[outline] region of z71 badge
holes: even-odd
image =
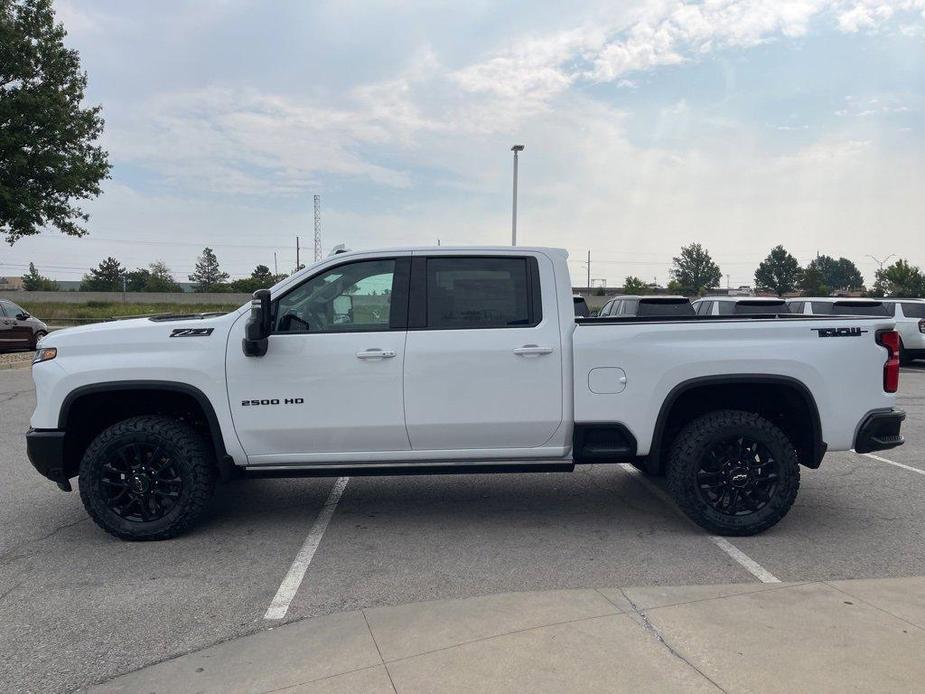
[[[171,338],[182,337],[203,337],[211,335],[214,329],[215,328],[181,328],[179,329],[174,329],[170,335]]]
[[[832,337],[858,337],[865,333],[870,332],[867,330],[863,330],[859,327],[844,327],[840,328],[815,328],[810,329],[817,332],[819,338]]]

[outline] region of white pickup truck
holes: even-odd
[[[37,470],[68,492],[76,475],[85,509],[104,530],[124,539],[165,539],[186,530],[202,515],[217,480],[240,476],[291,476],[571,470],[575,464],[631,462],[648,474],[666,474],[668,487],[683,512],[713,533],[747,535],[770,528],[786,514],[798,493],[800,465],[817,469],[826,450],[872,451],[900,445],[903,413],[894,408],[898,383],[898,339],[891,317],[684,316],[575,319],[566,251],[542,248],[438,248],[340,253],[256,294],[253,303],[226,315],[144,318],[60,330],[41,340],[32,370],[38,399],[27,438],[28,455]]]

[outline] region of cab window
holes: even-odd
[[[312,333],[370,331],[380,331],[403,327],[396,324],[392,303],[396,278],[396,259],[386,259],[345,264],[321,273],[283,296],[276,304],[275,317],[275,329],[277,333]]]

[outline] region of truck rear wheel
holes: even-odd
[[[114,536],[127,540],[159,540],[172,538],[186,531],[203,515],[215,486],[215,471],[211,452],[205,440],[186,423],[165,416],[138,416],[116,423],[96,437],[86,451],[80,465],[79,478],[80,495],[87,512],[100,527]]]
[[[786,434],[772,422],[756,413],[736,410],[723,410],[707,414],[690,422],[676,438],[671,453],[667,473],[668,488],[681,510],[697,524],[715,534],[737,536],[757,534],[771,527],[784,517],[794,502],[799,488],[800,477],[797,453]]]

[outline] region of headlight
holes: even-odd
[[[47,347],[36,350],[32,363],[35,364],[54,359],[57,355],[57,349],[53,347]]]

